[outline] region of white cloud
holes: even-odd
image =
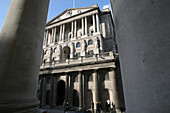
[[[109,4],[107,4],[103,6],[103,10],[104,9],[108,8],[111,9],[111,5]]]

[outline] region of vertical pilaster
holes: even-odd
[[[87,17],[85,17],[85,35],[87,35]]]
[[[74,32],[74,38],[78,37],[77,36],[77,20],[73,21],[75,22],[74,25],[75,25]]]
[[[72,35],[71,33],[71,39],[73,39],[74,35],[74,21],[72,21],[71,26],[72,29],[71,30]]]
[[[59,41],[62,41],[62,25],[60,25],[60,34]]]
[[[54,43],[53,42],[54,36],[54,28],[50,29],[52,30],[52,33],[50,39],[50,44]]]
[[[84,34],[84,18],[80,19],[82,20],[82,37]]]
[[[97,32],[100,32],[100,21],[99,16],[100,15],[96,14],[96,20],[97,28]]]
[[[66,97],[65,101],[68,102],[69,98],[69,75],[70,74],[66,73]]]
[[[56,78],[57,77],[53,76],[53,80],[52,85],[53,86],[52,89],[53,93],[52,98],[53,96],[52,103],[52,107],[55,107],[56,105],[56,97],[57,99],[56,94]]]
[[[53,42],[55,45],[56,35],[56,26],[54,29]]]
[[[79,108],[82,109],[83,107],[83,96],[82,83],[82,72],[79,72],[78,76],[79,88]]]
[[[44,46],[45,46],[46,36],[46,32],[47,34],[46,29],[44,33],[43,45]]]
[[[93,31],[96,32],[96,25],[95,18],[95,14],[92,15],[93,21]]]
[[[44,106],[45,105],[46,97],[46,78],[44,77],[42,77],[42,81],[43,79],[42,84],[42,93],[41,102],[41,106]]]
[[[46,32],[46,36],[45,45],[49,44],[48,43],[48,35],[49,37],[48,32],[49,34],[48,30],[48,28]]]
[[[62,41],[66,40],[65,39],[65,24],[63,24],[63,30],[62,37]]]

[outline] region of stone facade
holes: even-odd
[[[75,108],[87,110],[90,109],[91,99],[94,103],[96,109],[96,102],[101,102],[102,106],[102,109],[105,109],[105,104],[108,97],[112,103],[117,106],[118,101],[120,96],[118,96],[122,89],[121,85],[117,85],[118,80],[121,72],[117,68],[115,56],[117,55],[116,43],[114,37],[114,32],[113,24],[110,11],[107,9],[101,11],[97,5],[90,6],[92,7],[74,8],[68,9],[47,23],[44,36],[42,57],[39,78],[39,83],[37,96],[40,101],[40,106],[49,106],[54,107],[63,105],[64,100],[69,102],[70,107]],[[124,106],[120,107],[116,110],[124,109]]]

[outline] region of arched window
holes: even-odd
[[[89,81],[93,81],[93,75],[92,73],[89,77]]]
[[[79,41],[76,45],[76,48],[80,48],[80,43]]]
[[[110,80],[109,76],[109,72],[107,72],[104,77],[104,80]]]
[[[78,77],[77,74],[74,78],[74,82],[78,82]]]
[[[54,53],[58,52],[57,51],[57,48],[54,48]]]
[[[93,45],[93,41],[91,40],[89,40],[88,43],[88,45]]]
[[[45,53],[46,56],[48,54],[48,50],[45,50],[44,54]]]

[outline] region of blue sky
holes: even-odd
[[[48,14],[47,21],[51,20],[53,18],[59,14],[61,13],[68,8],[73,8],[73,0],[50,0],[50,2]],[[111,0],[75,0],[75,7],[86,7],[91,6],[95,4],[98,4],[101,10],[102,9],[108,7],[109,7],[110,1]],[[10,4],[10,1],[12,0],[0,0],[0,29],[1,31],[2,26],[8,10],[8,8]]]

